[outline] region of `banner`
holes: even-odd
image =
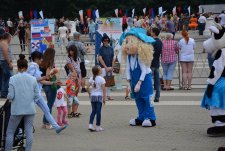
[[[44,19],[43,11],[41,10],[39,13],[42,19]]]
[[[98,25],[98,30],[97,30],[102,36],[105,32],[110,38],[111,35],[114,40],[119,39],[122,33],[122,18],[100,18],[97,23]]]
[[[23,13],[24,12],[20,11],[19,10],[18,15],[20,19],[23,18]]]
[[[32,52],[36,50],[40,51],[40,52],[44,53],[45,50],[49,47],[54,47],[54,43],[55,23],[55,19],[46,19],[42,20],[31,20],[31,48]]]
[[[87,9],[87,14],[88,18],[91,18],[92,17],[91,10],[92,9]]]
[[[135,9],[133,9],[132,12],[132,18],[134,18]]]
[[[99,14],[99,10],[97,9],[95,13],[97,19],[100,18]]]
[[[143,8],[143,13],[145,16],[146,10],[146,8]]]
[[[80,17],[80,21],[83,23],[84,22],[83,19],[83,10],[80,10],[79,13]]]
[[[29,15],[30,19],[33,19],[33,12],[34,11],[30,10]]]
[[[191,14],[191,9],[189,5],[188,9],[189,17]]]
[[[177,14],[176,11],[176,6],[175,6],[172,11],[173,15]]]
[[[158,9],[158,14],[161,15],[162,15],[163,9],[164,8],[160,7]]]
[[[117,18],[118,16],[118,9],[115,9],[115,14]]]

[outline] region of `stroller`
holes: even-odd
[[[9,100],[7,100],[4,105],[0,108],[0,151],[4,151],[5,147],[6,136],[6,132],[8,125],[9,120],[11,111],[11,104]],[[18,126],[14,136],[13,149],[14,150],[21,151],[25,151],[24,142],[25,138],[26,140],[24,133],[24,122],[22,119],[20,123]]]

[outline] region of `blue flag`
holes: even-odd
[[[95,15],[96,10],[93,10],[92,13],[92,18],[95,22],[96,18],[96,13]]]
[[[34,10],[33,15],[34,15],[34,19],[38,19],[38,14],[37,10]]]

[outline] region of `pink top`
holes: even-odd
[[[163,45],[162,52],[162,57],[161,59],[162,63],[171,63],[177,61],[177,54],[179,49],[178,46],[177,42],[173,40],[164,40],[162,41]]]

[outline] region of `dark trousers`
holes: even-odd
[[[199,35],[203,35],[204,29],[205,31],[205,25],[207,24],[203,23],[199,23],[198,27],[199,29]]]
[[[92,112],[90,116],[90,119],[89,124],[93,124],[93,122],[96,114],[96,125],[99,126],[101,125],[101,114],[102,102],[91,102],[92,108]]]
[[[1,69],[1,73],[2,73],[0,77],[1,77],[2,81],[1,79],[1,95],[2,97],[6,97],[8,93],[9,81],[10,78],[13,74],[12,70],[10,70],[10,68],[6,61],[0,61],[0,65],[2,70]]]
[[[25,37],[19,37],[20,45],[21,49],[21,53],[23,51],[25,51]]]
[[[53,107],[57,92],[57,90],[52,88],[50,85],[47,85],[43,87],[45,94],[46,94],[47,102],[48,108],[49,106],[50,113],[52,113],[52,107]],[[49,123],[44,115],[43,119],[43,123],[45,124],[49,124]]]

